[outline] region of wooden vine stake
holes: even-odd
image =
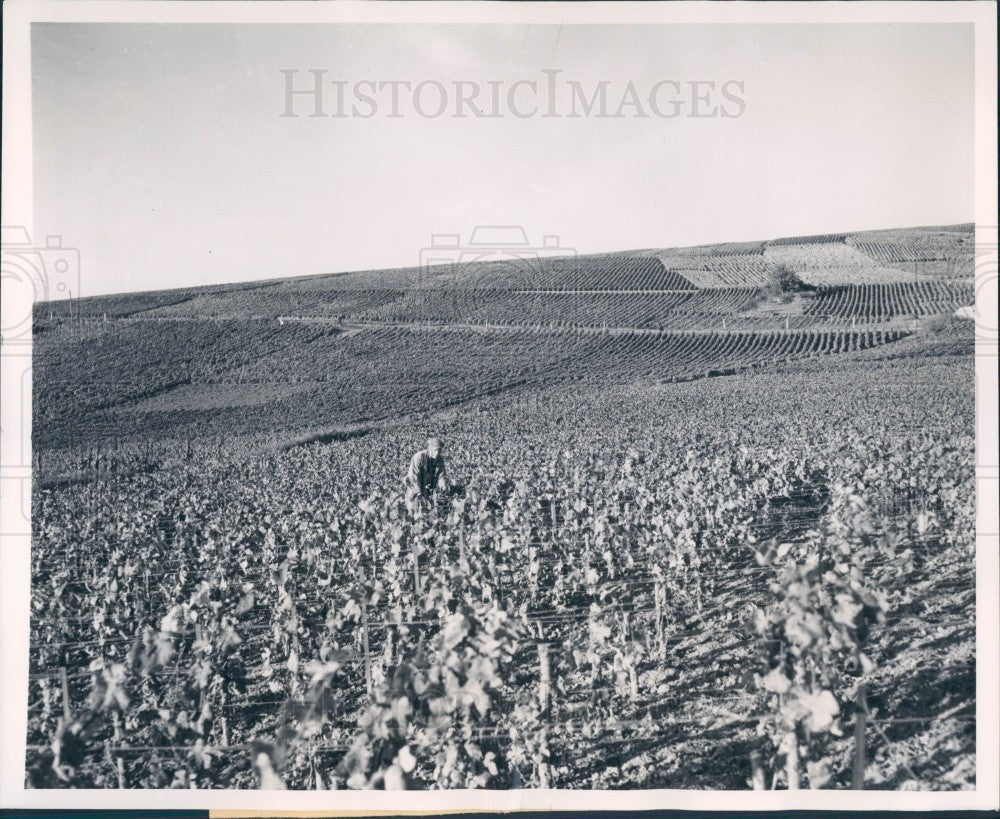
[[[800,765],[797,726],[786,735],[786,774],[789,790],[800,790]]]
[[[71,719],[67,672],[65,666],[59,668],[61,686],[63,707],[63,715],[66,726],[68,725]]]
[[[122,768],[116,764],[111,752],[111,748],[109,744],[104,744],[104,754],[107,764],[115,771],[118,781],[118,789],[124,789],[124,773]],[[117,762],[121,763],[121,757],[119,757]]]
[[[448,586],[450,555],[445,534],[441,531],[439,526],[435,540],[435,547],[438,565],[437,572],[440,580],[440,584],[444,587]]]
[[[366,687],[367,694],[371,697],[373,690],[372,664],[371,660],[369,622],[367,608],[368,603],[367,596],[367,589],[362,578],[361,591],[361,619]],[[364,578],[363,572],[361,577]]]
[[[855,751],[853,763],[852,790],[864,790],[864,776],[866,765],[866,737],[865,733],[867,720],[866,685],[860,684],[857,694],[857,717],[855,727]]]
[[[539,642],[537,646],[539,662],[539,687],[538,692],[541,711],[547,717],[551,709],[551,683],[549,653],[549,644],[544,642]]]
[[[663,580],[657,579],[654,592],[655,606],[656,638],[658,655],[658,659],[663,662],[666,658],[666,647],[663,623],[663,602],[665,599],[665,592],[662,581]]]
[[[412,557],[414,580],[414,586],[415,596],[419,598],[421,591],[419,564],[419,537],[415,536],[413,539],[412,550]]]
[[[547,742],[547,721],[551,712],[551,682],[548,643],[539,642],[537,647],[539,662],[539,687],[538,692],[542,725],[539,735],[539,754],[537,763],[539,779],[539,787],[547,790],[550,786],[549,766],[548,764],[549,750]]]
[[[752,789],[761,791],[766,790],[766,777],[761,755],[759,751],[753,751],[750,755]]]
[[[224,747],[229,745],[228,723],[225,714],[225,710],[227,702],[227,696],[226,689],[224,686],[221,693],[220,721],[222,744]]]
[[[391,668],[394,666],[395,644],[395,632],[392,627],[387,626],[383,652],[384,664],[386,668]]]

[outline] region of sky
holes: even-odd
[[[970,25],[903,24],[562,26],[548,25],[215,25],[35,23],[32,27],[32,103],[35,236],[61,234],[65,246],[79,249],[82,296],[417,264],[435,234],[458,234],[463,245],[477,225],[520,225],[532,246],[556,236],[561,247],[577,253],[775,238],[794,235],[973,221],[973,45]],[[336,112],[335,81],[342,83],[344,116],[315,116],[313,96],[295,95],[287,117],[286,81],[300,90],[313,84],[312,69],[321,72],[324,115]],[[352,89],[365,81],[427,83],[417,101],[402,85],[396,114],[385,86],[367,106]],[[570,80],[589,98],[605,84],[610,116],[564,116],[577,104]],[[479,111],[497,116],[451,116],[458,103],[455,82],[476,83]],[[662,114],[676,98],[677,117],[655,116],[648,98],[653,89]],[[639,104],[618,107],[631,82]],[[446,114],[435,116],[440,88],[445,89]],[[549,75],[557,77],[554,97],[543,94]],[[500,106],[491,106],[490,88],[498,88]],[[552,104],[562,116],[541,116]]]

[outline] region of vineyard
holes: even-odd
[[[344,321],[476,321],[489,314],[494,321],[524,324],[562,322],[616,324],[638,308],[644,321],[621,326],[669,326],[666,314],[687,295],[697,296],[712,288],[745,293],[765,289],[779,264],[788,266],[805,282],[819,286],[880,285],[942,279],[972,282],[974,237],[971,224],[712,245],[561,257],[537,256],[512,250],[508,258],[312,276],[239,284],[51,302],[39,307],[36,330],[44,330],[45,322],[71,318],[275,318],[282,316],[326,318]]]
[[[855,234],[848,238],[849,243],[878,262],[890,264],[931,262],[952,263],[954,267],[961,267],[958,263],[971,261],[974,238],[972,225],[959,225],[952,228],[933,228],[885,231],[877,231]],[[966,276],[969,270],[966,266]]]
[[[305,433],[319,424],[336,427],[370,423],[406,414],[413,407],[438,409],[500,392],[516,392],[560,384],[642,379],[648,383],[676,382],[764,368],[785,361],[835,355],[898,342],[911,331],[903,329],[724,331],[645,331],[557,330],[403,326],[347,331],[335,325],[302,322],[226,321],[186,322],[144,320],[111,325],[98,335],[64,329],[43,334],[36,342],[36,447],[62,449],[84,442],[108,444],[160,435],[163,429],[180,438],[259,433],[276,429]],[[699,315],[688,316],[690,325],[698,324]]]
[[[405,323],[410,322],[500,324],[529,327],[570,326],[649,328],[674,330],[701,328],[714,317],[718,327],[720,317],[732,317],[760,302],[761,294],[753,288],[719,288],[708,290],[643,291],[491,290],[467,289],[429,290],[413,292],[398,300],[358,315],[358,321]]]
[[[604,254],[593,256],[579,256],[548,258],[531,258],[470,265],[469,275],[460,266],[448,283],[453,287],[480,289],[587,291],[659,291],[692,290],[693,286],[687,280],[668,269],[655,257],[622,254]]]
[[[975,520],[973,326],[951,315],[974,300],[967,281],[914,279],[892,264],[959,260],[970,231],[958,226],[540,260],[396,269],[44,304],[36,308],[33,368],[33,539],[27,776],[30,787],[377,789],[483,788],[968,789],[976,787]],[[405,466],[431,433],[442,438],[451,486],[418,511],[404,501]],[[770,276],[779,262],[814,287],[776,298]]]
[[[464,480],[465,493],[417,519],[408,518],[398,491],[401,459],[419,443],[411,425],[392,426],[364,437],[270,453],[206,449],[136,473],[107,452],[101,478],[37,493],[33,580],[29,777],[36,787],[749,787],[758,774],[787,788],[790,770],[812,788],[849,786],[859,690],[865,685],[870,757],[864,774],[868,787],[968,787],[974,772],[974,641],[972,439],[953,432],[956,417],[971,419],[970,365],[929,360],[915,369],[873,364],[866,379],[839,371],[710,380],[653,389],[549,390],[425,419],[448,441],[449,469]],[[774,589],[811,589],[807,609]],[[919,750],[929,740],[953,752],[925,758]],[[788,765],[788,735],[797,736],[798,767]],[[923,400],[921,383],[937,385],[936,401]],[[878,410],[890,401],[899,410],[891,420]]]
[[[941,282],[909,283],[863,286],[852,285],[827,288],[821,288],[817,297],[807,309],[807,313],[870,323],[884,322],[900,317],[913,317],[938,314],[950,314],[960,307],[975,302],[971,285],[959,285]]]
[[[871,285],[876,284],[889,284],[908,280],[905,271],[879,264],[861,251],[843,242],[830,241],[811,244],[769,244],[765,251],[765,259],[772,264],[789,266],[806,283],[819,286],[850,283]]]
[[[699,288],[759,288],[766,285],[776,266],[760,254],[728,254],[715,256],[666,257],[664,262],[675,265],[679,273]]]

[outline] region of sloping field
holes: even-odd
[[[807,315],[826,316],[870,322],[881,322],[903,317],[915,317],[938,314],[949,314],[961,307],[974,304],[974,292],[971,284],[958,284],[943,282],[920,281],[896,284],[868,285],[851,285],[821,288],[806,310]]]
[[[834,788],[973,789],[976,785],[976,643],[973,323],[902,318],[950,311],[972,291],[956,281],[849,284],[837,280],[891,270],[838,234],[785,241],[669,251],[677,269],[649,250],[571,260],[391,270],[82,301],[67,321],[39,307],[33,353],[32,591],[26,777],[32,788],[386,788]],[[419,510],[406,502],[402,480],[410,457],[430,434],[442,436],[450,485]],[[775,256],[798,263],[803,278],[835,284],[771,297],[762,286],[722,285],[775,263]],[[937,230],[936,253],[956,253],[963,230]],[[697,288],[676,270],[692,270],[714,286]]]
[[[498,324],[530,327],[573,326],[672,329],[695,329],[702,318],[714,328],[722,317],[731,317],[753,306],[761,297],[760,291],[752,288],[714,288],[710,290],[665,291],[601,291],[579,292],[559,290],[545,291],[479,290],[431,290],[408,293],[396,300],[356,315],[360,321],[446,324],[453,323]]]
[[[881,264],[902,270],[916,277],[956,279],[972,277],[973,273],[974,239],[973,225],[932,228],[877,231],[854,234],[847,239],[849,243]]]
[[[691,254],[665,253],[660,257],[665,264],[696,286],[700,288],[761,287],[766,285],[775,268],[775,264],[765,257],[761,247],[760,252],[713,254]]]
[[[487,290],[442,290],[409,293],[392,303],[362,313],[357,317],[363,321],[413,322],[499,324],[524,326],[575,325],[643,328],[661,326],[677,306],[691,299],[697,291],[653,292],[648,291],[600,292]]]
[[[145,320],[109,326],[101,337],[78,340],[71,328],[42,335],[35,352],[35,443],[39,448],[64,447],[81,438],[92,441],[155,438],[167,430],[184,437],[260,433],[275,429],[301,431],[320,423],[342,426],[435,409],[493,393],[568,382],[617,381],[640,378],[653,382],[683,381],[801,358],[841,353],[897,341],[907,333],[900,330],[820,330],[741,332],[583,332],[509,328],[485,330],[456,327],[373,328],[349,334],[332,325],[235,320],[198,322]],[[694,324],[704,315],[694,312]]]
[[[769,246],[806,246],[836,244],[843,244],[846,240],[848,234],[823,234],[819,235],[792,237],[787,237],[772,240],[766,243]]]
[[[479,320],[476,313],[449,313],[447,305],[463,303],[469,291],[587,292],[597,304],[618,291],[658,293],[704,289],[762,288],[767,285],[778,264],[789,266],[806,283],[822,286],[901,283],[922,279],[960,279],[972,276],[974,235],[969,224],[949,227],[915,228],[673,248],[559,257],[513,249],[505,259],[354,272],[147,293],[105,296],[40,304],[35,309],[40,330],[49,317],[159,317],[276,318],[280,316],[305,316],[365,320]],[[584,307],[582,300],[553,299],[548,310],[535,299],[524,318],[512,319],[520,323],[617,323],[618,307]],[[674,301],[660,298],[638,310],[644,322],[625,326],[665,326],[653,316]],[[560,311],[570,302],[580,317],[571,318]],[[415,307],[428,311],[425,317],[409,313]]]
[[[818,285],[881,284],[910,281],[915,278],[966,278],[972,275],[973,230],[971,223],[947,227],[932,227],[781,238],[764,242],[737,243],[665,250],[655,252],[668,268],[674,269],[698,287],[764,286],[778,264],[787,265],[807,283]]]
[[[675,384],[576,383],[492,398],[379,430],[279,451],[245,451],[229,441],[191,449],[168,437],[151,448],[102,449],[93,478],[36,490],[26,770],[32,787],[367,788],[393,777],[408,788],[749,788],[758,764],[769,786],[787,788],[782,719],[809,719],[800,741],[802,785],[849,789],[858,730],[867,741],[861,772],[866,787],[880,789],[970,789],[976,787],[976,656],[973,443],[972,365],[966,358],[836,364],[821,369]],[[428,527],[407,518],[398,489],[406,459],[428,428],[443,435],[451,475],[466,486]],[[815,682],[793,673],[808,662],[818,668]],[[853,703],[861,701],[872,715],[862,724]]]
[[[864,253],[842,241],[825,241],[814,243],[771,243],[765,248],[764,256],[767,261],[775,265],[781,264],[790,268],[805,282],[812,285],[861,284],[886,284],[911,280],[904,271],[880,264]]]
[[[500,261],[478,264],[469,268],[467,274],[459,267],[447,286],[453,289],[471,288],[476,289],[587,291],[633,290],[661,291],[694,289],[688,281],[667,269],[657,258],[620,253],[558,258],[531,258],[513,261]]]

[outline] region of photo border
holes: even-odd
[[[3,808],[131,808],[204,809],[363,812],[404,810],[408,812],[631,809],[746,810],[807,809],[868,810],[995,809],[1000,807],[1000,686],[999,593],[1000,525],[998,521],[997,388],[997,350],[995,338],[977,338],[976,365],[978,515],[977,520],[977,727],[976,790],[939,792],[857,791],[688,791],[684,790],[574,791],[512,790],[508,791],[338,792],[219,790],[29,790],[24,787],[29,620],[30,535],[12,530],[19,503],[5,487],[0,505],[0,655],[3,659],[3,692],[0,698],[0,794]],[[40,2],[11,0],[3,5],[3,224],[32,225],[30,26],[32,22],[265,23],[365,23],[704,24],[972,23],[975,27],[975,212],[978,244],[997,243],[997,217],[997,67],[996,4],[992,2],[714,3],[568,3],[378,2],[166,2],[75,0]],[[14,412],[30,406],[30,344],[16,357],[5,348],[0,367],[2,403],[0,451],[21,453],[27,467],[19,474],[30,497],[31,441],[28,425],[11,423]],[[996,269],[991,282],[977,282],[980,313],[996,310]]]

